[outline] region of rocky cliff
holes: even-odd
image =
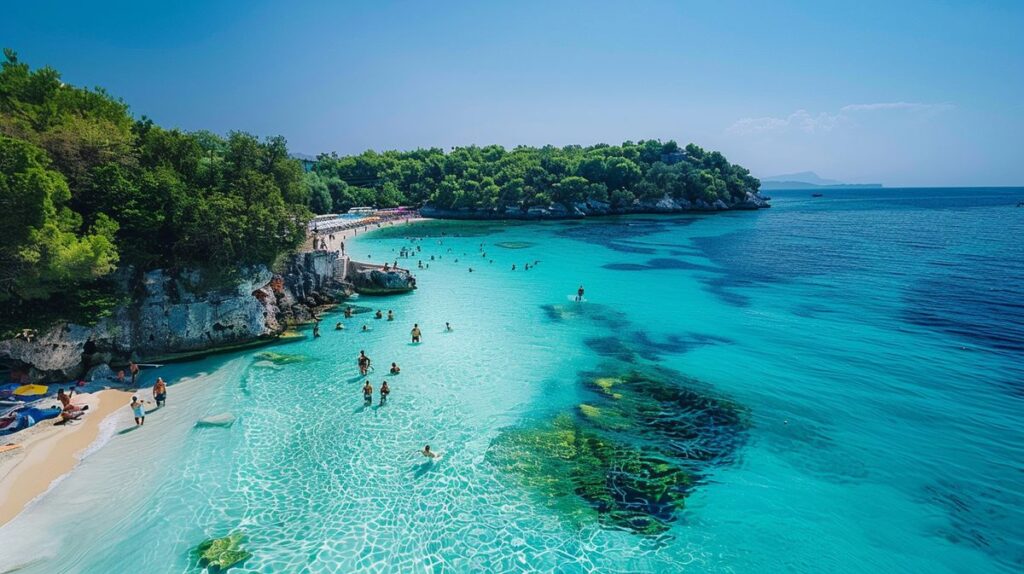
[[[716,212],[734,210],[756,210],[770,207],[769,199],[754,192],[748,192],[743,199],[728,203],[719,199],[712,203],[708,203],[702,200],[691,202],[685,199],[676,199],[667,195],[658,200],[637,201],[631,205],[615,207],[608,203],[594,200],[567,205],[556,204],[546,207],[532,207],[525,209],[518,207],[510,207],[503,209],[475,209],[465,208],[456,210],[440,209],[426,205],[419,210],[423,217],[450,219],[575,219],[592,216],[663,213]]]
[[[147,272],[134,283],[132,302],[91,327],[72,324],[59,325],[28,340],[21,338],[0,341],[0,360],[13,364],[15,369],[27,373],[31,380],[64,381],[82,376],[91,370],[94,376],[110,374],[109,363],[124,365],[128,361],[227,347],[275,337],[285,330],[285,326],[309,321],[316,307],[337,301],[351,293],[351,287],[338,279],[342,262],[334,252],[297,253],[287,262],[284,274],[276,275],[262,267],[242,270],[228,285],[217,288],[204,287],[205,276],[197,271],[170,273],[161,269]]]
[[[416,288],[416,281],[409,270],[393,268],[386,271],[380,266],[361,263],[351,262],[348,271],[346,279],[357,293],[371,295],[397,294],[411,291]]]

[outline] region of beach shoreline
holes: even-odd
[[[34,501],[47,493],[58,480],[72,472],[79,463],[84,453],[90,450],[99,438],[103,421],[127,406],[132,395],[129,391],[114,389],[105,389],[93,393],[76,395],[74,402],[82,406],[89,405],[89,411],[80,419],[69,425],[55,425],[56,419],[42,422],[33,427],[5,437],[4,444],[17,444],[21,447],[0,454],[0,526],[5,525],[16,517]]]
[[[371,223],[361,227],[330,232],[322,232],[317,236],[327,241],[327,251],[337,251],[344,257],[348,257],[352,246],[357,242],[359,237],[371,233],[375,230],[398,225],[408,225],[431,220],[431,218],[421,217],[413,217],[408,219],[397,219],[379,223]],[[311,233],[299,251],[317,251],[312,246],[313,235]],[[340,250],[343,242],[345,246],[345,251]],[[333,235],[333,240],[329,237]]]

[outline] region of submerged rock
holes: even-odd
[[[282,365],[306,361],[309,358],[304,355],[282,353],[271,351],[256,353],[255,358],[259,361],[266,361],[276,365]]]
[[[219,414],[201,418],[197,421],[195,426],[200,427],[230,427],[237,420],[234,414],[228,413],[223,413]]]
[[[584,375],[585,386],[593,392],[593,400],[578,405],[576,409],[528,426],[506,429],[491,443],[486,459],[502,472],[514,478],[574,524],[593,520],[608,528],[618,528],[650,536],[665,532],[683,506],[685,498],[714,466],[731,460],[737,448],[742,445],[748,424],[745,410],[732,402],[712,395],[697,382],[670,371],[657,370],[650,372],[636,370],[605,376]]]
[[[239,564],[252,557],[251,553],[243,549],[241,545],[245,540],[244,533],[237,531],[225,537],[209,539],[199,544],[193,551],[200,567],[206,568],[209,572],[221,572]]]

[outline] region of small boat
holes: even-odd
[[[823,194],[821,193],[814,193],[810,196],[817,198],[818,197],[823,197]]]

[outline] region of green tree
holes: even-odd
[[[5,230],[0,237],[0,301],[44,298],[61,289],[69,289],[107,274],[114,269],[118,256],[113,240],[118,226],[109,218],[99,213],[87,233],[79,233],[81,218],[66,206],[71,196],[62,174],[48,168],[48,160],[44,151],[29,143],[0,135],[0,228]]]

